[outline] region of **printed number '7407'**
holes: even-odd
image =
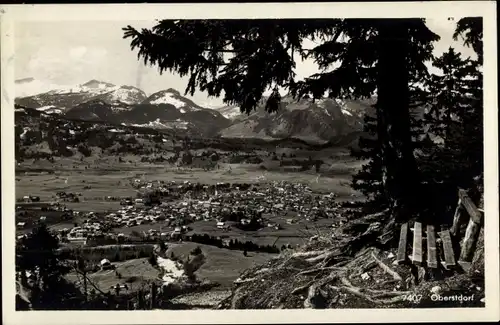
[[[421,301],[422,297],[422,295],[420,294],[410,294],[408,295],[404,295],[403,298],[405,301],[409,301],[415,303],[419,303]]]

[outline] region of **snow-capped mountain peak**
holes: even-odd
[[[144,91],[132,86],[119,86],[106,82],[95,80],[91,80],[80,85],[57,85],[45,82],[32,78],[27,78],[16,81],[16,103],[33,108],[52,106],[56,106],[63,111],[65,111],[85,102],[92,100],[100,100],[113,106],[117,103],[122,106],[137,104],[142,103],[147,97]]]
[[[110,83],[94,80],[85,83],[80,85],[66,85],[56,84],[50,81],[45,81],[32,78],[23,78],[15,81],[15,96],[16,98],[33,96],[45,94],[72,94],[81,93],[100,94],[118,89],[120,88]]]
[[[220,113],[226,118],[232,120],[242,115],[241,111],[239,106],[228,105],[228,106],[213,108],[212,108]]]
[[[147,97],[145,92],[135,87],[129,86],[121,86],[115,89],[114,88],[102,95],[101,98],[106,101],[113,102],[118,102],[130,105],[140,103],[144,101]]]
[[[100,81],[93,79],[81,85],[83,87],[91,89],[106,89],[116,87],[115,85],[107,82]]]
[[[181,113],[185,113],[188,111],[198,111],[203,108],[196,104],[191,100],[181,95],[179,91],[169,88],[169,89],[156,92],[147,98],[144,103],[155,105],[165,104],[169,104],[173,106],[178,109]]]
[[[62,89],[55,89],[47,93],[54,94],[69,94],[82,93],[86,93],[94,95],[98,95],[118,90],[120,87],[110,83],[95,80],[90,81],[80,85],[63,87]]]
[[[184,102],[175,98],[173,93],[166,91],[161,95],[163,96],[158,96],[154,99],[150,101],[150,104],[170,104],[176,107],[177,108],[181,108],[186,105],[185,104]]]

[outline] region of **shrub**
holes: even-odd
[[[162,252],[166,251],[167,247],[165,243],[165,242],[160,240],[158,244],[159,247],[161,252]]]
[[[150,254],[150,255],[148,259],[149,263],[154,267],[158,266],[157,260],[155,254],[154,253]]]
[[[79,145],[77,148],[80,153],[86,157],[90,157],[92,153],[91,151],[87,146],[83,145]]]
[[[202,254],[202,251],[200,247],[198,245],[197,247],[193,249],[190,253],[190,254],[194,256]]]

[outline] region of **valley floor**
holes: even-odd
[[[79,202],[63,202],[66,207],[75,211],[90,212],[114,212],[121,208],[119,200],[109,201],[107,196],[136,198],[137,191],[129,184],[135,179],[146,181],[169,181],[214,184],[219,182],[238,183],[266,183],[281,181],[307,184],[315,193],[336,193],[338,201],[354,201],[363,200],[362,194],[356,192],[349,186],[352,173],[359,168],[361,163],[346,156],[341,156],[336,161],[332,161],[318,174],[313,171],[288,171],[269,161],[265,171],[256,164],[220,164],[218,169],[209,171],[137,162],[117,163],[112,157],[89,162],[68,158],[57,159],[55,163],[26,161],[16,167],[16,198],[19,202],[26,196],[39,196],[41,202],[54,201],[56,192],[79,193]],[[174,252],[176,256],[188,255],[194,247],[201,246],[208,261],[196,272],[199,279],[217,282],[219,286],[206,292],[198,292],[176,297],[172,302],[174,308],[212,308],[229,295],[232,284],[242,272],[249,268],[269,261],[273,255],[259,252],[250,252],[244,257],[241,251],[225,249],[192,243],[183,243],[169,246],[169,253]],[[224,236],[244,241],[249,240],[261,245],[300,245],[317,232],[328,232],[332,225],[331,220],[320,219],[316,222],[308,223],[310,230],[302,221],[292,225],[286,225],[281,230],[244,231],[237,229],[225,231],[216,228],[214,222],[197,221],[191,224],[193,233],[207,233],[213,236]],[[141,269],[140,278],[154,279],[159,276],[151,269],[145,270],[147,262],[145,258],[123,262],[117,265],[123,277],[117,282],[114,272],[100,271],[91,276],[94,282],[108,292],[112,286],[126,281],[128,277],[132,277],[135,269]],[[149,224],[115,229],[126,234],[154,229],[159,230],[161,226]],[[75,222],[82,220],[68,220],[51,224],[52,229],[71,228]],[[280,219],[272,221],[285,224],[285,216]],[[30,229],[20,229],[17,234],[26,233]],[[29,204],[18,203],[18,209]]]

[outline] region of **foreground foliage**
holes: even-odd
[[[239,105],[242,111],[249,113],[263,100],[263,93],[270,90],[271,94],[266,101],[266,111],[273,112],[279,110],[281,103],[280,87],[286,89],[297,99],[307,96],[320,99],[326,92],[330,98],[367,97],[377,94],[377,135],[382,163],[381,168],[383,191],[394,209],[396,219],[406,219],[409,214],[407,209],[416,208],[415,199],[419,193],[419,175],[414,156],[411,139],[409,106],[412,95],[411,82],[416,82],[428,73],[424,63],[432,57],[432,42],[440,38],[427,28],[423,19],[327,19],[321,20],[208,20],[174,21],[162,20],[150,30],[137,31],[131,26],[124,28],[124,38],[131,38],[131,49],[139,48],[138,56],[146,63],[158,66],[160,73],[166,71],[175,72],[182,76],[190,76],[186,92],[193,94],[196,89],[207,91],[210,96],[223,96],[224,102]],[[296,80],[295,69],[295,56],[313,59],[322,72],[301,80]],[[303,47],[307,39],[320,43],[311,49]]]

